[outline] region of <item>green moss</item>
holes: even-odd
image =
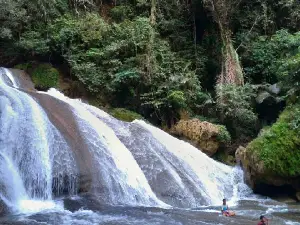
[[[33,70],[32,75],[32,79],[34,84],[37,89],[46,90],[52,87],[56,87],[58,84],[59,74],[58,70],[52,67],[51,65],[47,64],[41,64]]]
[[[113,108],[110,112],[111,115],[116,118],[123,121],[130,122],[136,119],[143,119],[143,117],[139,114],[129,110],[127,110],[123,108],[115,108],[114,110]]]
[[[31,63],[21,63],[23,64],[18,64],[13,67],[16,69],[18,69],[26,71],[33,66],[32,65]]]
[[[214,159],[218,161],[228,165],[233,166],[236,164],[235,159],[236,158],[223,151],[219,151],[214,155]]]
[[[217,125],[219,129],[219,133],[217,137],[217,140],[221,142],[222,143],[227,143],[231,141],[231,137],[230,134],[227,129],[224,125]]]
[[[262,160],[267,171],[269,173],[286,177],[292,177],[300,175],[300,105],[295,105],[287,108],[280,116],[276,123],[270,128],[264,131],[259,137],[254,140],[248,145],[247,150],[253,154],[257,154],[261,160]]]

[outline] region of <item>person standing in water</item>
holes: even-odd
[[[256,225],[269,225],[267,218],[265,216],[261,215],[260,218],[260,222]]]

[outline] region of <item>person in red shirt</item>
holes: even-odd
[[[260,222],[256,225],[269,225],[268,220],[265,216],[261,215],[260,218]]]

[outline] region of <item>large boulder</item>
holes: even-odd
[[[181,120],[175,125],[171,131],[171,133],[189,142],[198,148],[209,156],[211,156],[215,154],[219,148],[221,143],[228,141],[231,138],[225,127],[213,124],[205,121],[201,121],[198,119],[192,119],[190,120]]]
[[[296,192],[300,192],[300,122],[300,105],[295,105],[286,108],[284,112],[280,116],[276,123],[270,127],[263,130],[258,137],[251,142],[249,144],[246,148],[239,148],[236,152],[236,159],[241,162],[242,165],[245,172],[245,177],[246,181],[256,193],[266,194],[283,192],[296,195]]]
[[[271,123],[275,122],[280,112],[281,111],[282,111],[285,106],[285,100],[281,97],[279,95],[281,91],[280,85],[279,84],[275,84],[271,85],[269,84],[266,84],[262,85],[256,85],[255,88],[257,90],[256,101],[256,110],[258,114],[259,118],[270,124]]]

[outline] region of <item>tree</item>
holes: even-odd
[[[221,85],[228,84],[243,85],[244,81],[242,68],[240,63],[238,55],[233,46],[231,37],[232,33],[230,27],[231,17],[234,10],[236,9],[240,2],[240,0],[203,0],[204,5],[211,13],[215,22],[218,24],[220,35],[223,44],[222,51],[222,62],[221,73],[218,79],[218,84]]]

